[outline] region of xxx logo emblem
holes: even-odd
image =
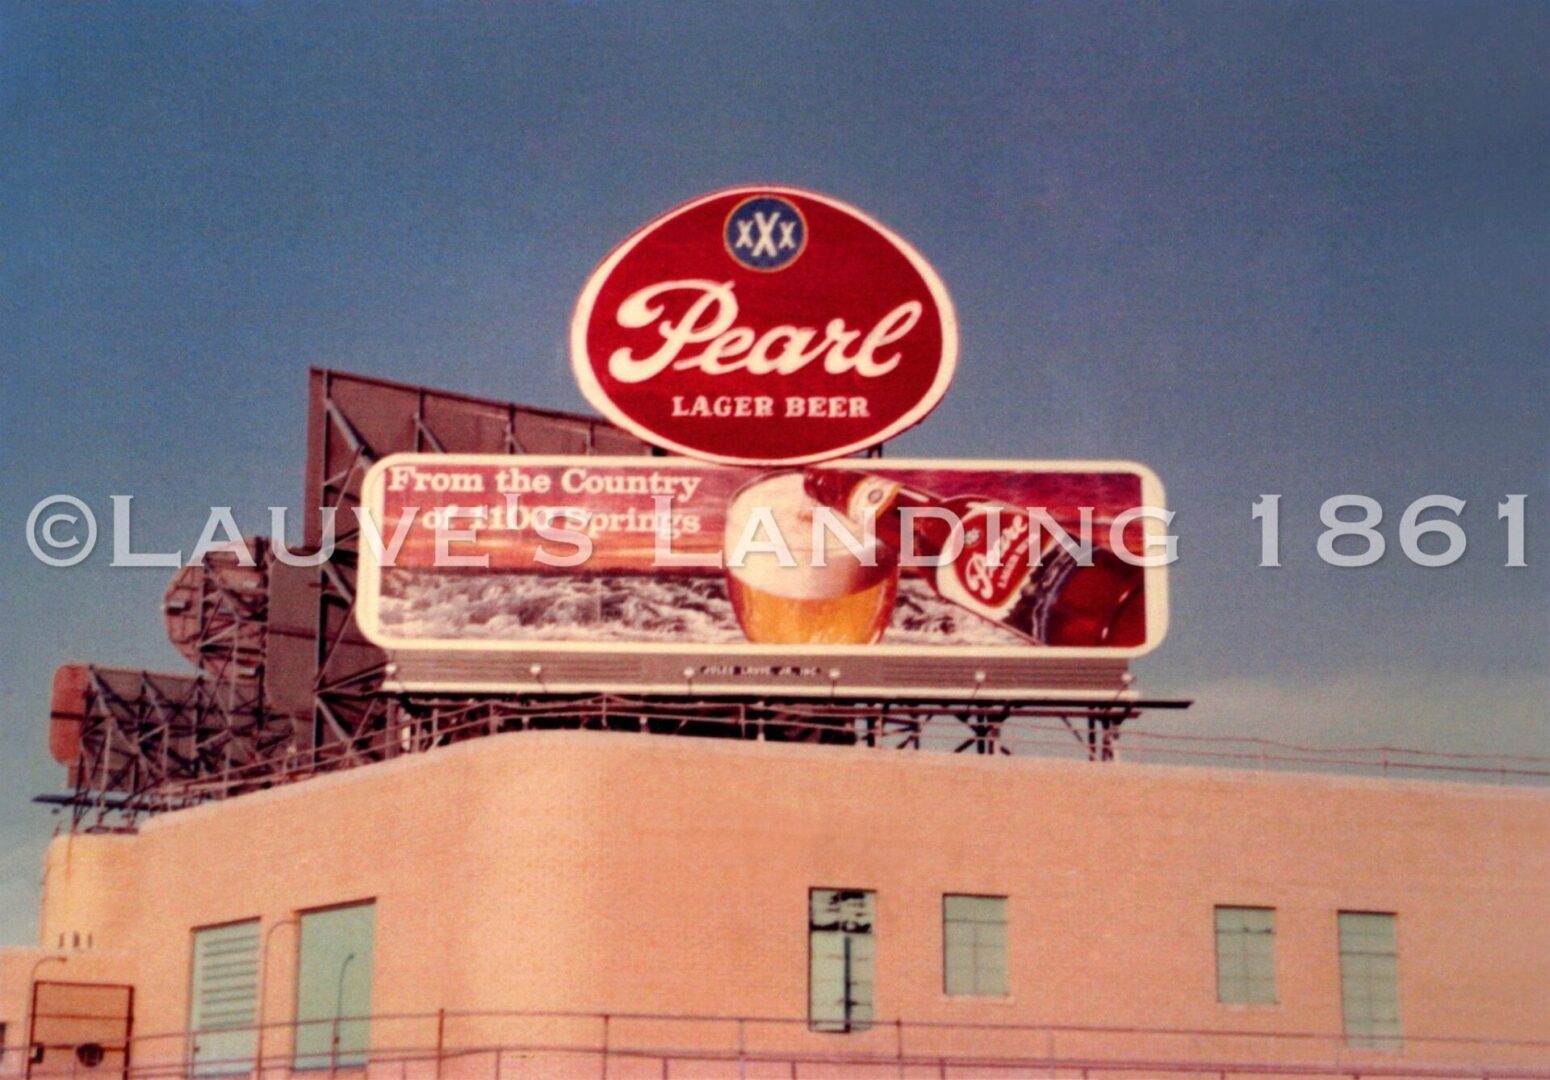
[[[800,256],[807,244],[807,225],[804,217],[791,202],[773,195],[761,195],[742,201],[728,216],[724,230],[725,245],[729,254],[742,265],[758,271],[777,271],[786,268]]]

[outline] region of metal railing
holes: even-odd
[[[1071,707],[955,703],[876,706],[823,703],[800,704],[651,702],[600,695],[560,701],[415,703],[424,712],[402,716],[396,727],[376,733],[361,752],[397,758],[496,733],[539,730],[600,730],[662,735],[696,734],[737,740],[812,743],[859,750],[896,749],[1186,765],[1265,771],[1294,771],[1532,786],[1550,785],[1550,756],[1428,751],[1385,745],[1325,747],[1257,737],[1179,734],[1119,728],[1129,716],[1126,705]],[[196,780],[164,785],[139,797],[148,810],[167,810],[228,797],[236,793],[296,782],[343,767],[334,752],[288,750]]]
[[[1089,1080],[1113,1077],[1293,1077],[1490,1080],[1550,1079],[1550,1039],[1508,1039],[1470,1036],[1408,1035],[1381,1048],[1356,1045],[1344,1035],[1263,1028],[1217,1029],[966,1021],[876,1020],[866,1029],[841,1035],[814,1031],[805,1018],[542,1010],[440,1010],[274,1023],[206,1032],[178,1031],[136,1035],[92,1067],[65,1046],[47,1047],[39,1062],[14,1045],[0,1053],[0,1077],[122,1077],[131,1079],[246,1075],[261,1080],[326,1074],[422,1080],[513,1080],[520,1077],[672,1078],[845,1077],[1078,1077]],[[215,1035],[234,1048],[230,1056],[215,1058],[199,1053],[200,1039]],[[357,1046],[345,1026],[369,1025],[369,1040]],[[231,1041],[246,1034],[246,1046]]]

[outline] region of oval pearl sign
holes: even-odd
[[[627,238],[593,273],[579,299],[571,329],[572,364],[586,398],[612,421],[656,446],[706,460],[736,464],[801,464],[839,457],[874,445],[917,423],[938,403],[952,379],[958,348],[956,316],[947,291],[931,266],[905,241],[854,207],[813,192],[774,186],[729,189],[706,195],[666,213]]]

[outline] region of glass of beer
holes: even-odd
[[[827,526],[815,531],[813,517],[817,504],[804,490],[801,472],[786,472],[760,478],[739,489],[730,499],[726,519],[724,546],[728,594],[747,640],[764,644],[869,644],[880,640],[891,620],[899,584],[897,553],[890,545],[864,539],[861,526],[835,512],[835,525],[859,540],[855,552]],[[752,549],[736,559],[737,550],[754,516],[760,519],[752,534]],[[790,560],[769,549],[776,529],[790,553]]]

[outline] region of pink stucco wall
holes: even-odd
[[[807,991],[807,899],[811,886],[876,890],[876,1014],[882,1018],[1330,1033],[1341,1030],[1336,922],[1338,910],[1396,911],[1405,1054],[1439,1060],[1485,1054],[1415,1037],[1550,1038],[1550,794],[1514,788],[722,742],[582,732],[506,734],[149,820],[137,835],[60,837],[48,852],[41,944],[88,933],[94,949],[73,969],[137,986],[137,1032],[177,1031],[186,1025],[191,928],[259,916],[267,929],[301,909],[376,899],[375,1012],[419,1014],[444,1009],[537,1009],[803,1017]],[[995,1000],[946,998],[941,987],[943,893],[1008,895],[1011,997]],[[1275,907],[1278,1005],[1232,1008],[1216,1004],[1212,910],[1217,903]],[[289,1016],[296,956],[294,927],[277,927],[269,960],[268,1019]],[[1126,1047],[1160,1054],[1181,1049],[1177,1037],[1052,1034],[1069,1053]],[[0,1014],[19,1021],[18,998],[34,953],[19,951],[0,963]],[[830,1036],[794,1029],[745,1034],[744,1038],[880,1046],[897,1033]],[[461,1036],[512,1041],[532,1035],[515,1021],[463,1021]],[[424,1042],[433,1037],[428,1021],[399,1021],[393,1039]],[[1247,1044],[1193,1037],[1189,1053],[1239,1051]],[[651,1038],[708,1039],[677,1026]],[[1253,1052],[1269,1057],[1284,1051],[1263,1040]]]

